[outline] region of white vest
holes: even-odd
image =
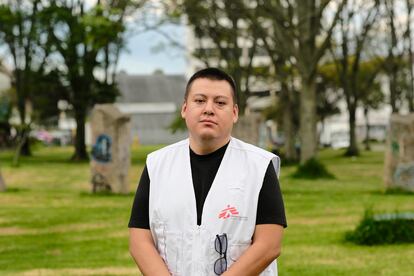
[[[192,179],[189,148],[189,139],[184,140],[149,154],[147,158],[147,165],[150,181],[149,212],[150,229],[157,249],[172,275],[195,276],[214,275],[214,262],[221,256],[216,251],[214,246],[216,235],[226,233],[228,238],[227,261],[229,267],[236,261],[251,244],[255,226],[259,193],[261,189],[266,170],[271,159],[278,176],[280,163],[278,156],[232,137],[203,206],[201,226],[197,226],[197,217],[195,196]],[[277,276],[277,265],[275,260],[260,276]]]

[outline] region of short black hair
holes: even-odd
[[[232,89],[233,102],[237,105],[237,91],[235,82],[233,78],[227,73],[217,68],[211,67],[207,67],[209,68],[202,69],[193,74],[189,80],[188,81],[186,87],[184,99],[187,100],[190,89],[192,84],[196,79],[205,78],[211,80],[216,80],[220,81],[223,80],[227,82],[228,82]]]

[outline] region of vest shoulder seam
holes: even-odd
[[[253,153],[263,158],[270,158],[272,159],[279,156],[272,153],[258,147],[244,142],[240,140],[237,140],[238,143],[243,143],[240,145],[235,145],[234,143],[229,145],[230,148],[237,150]]]
[[[180,141],[170,145],[168,145],[162,148],[152,152],[149,154],[148,155],[148,156],[152,155],[153,156],[161,153],[170,151],[176,149],[176,148],[188,145],[189,144],[185,142],[188,140],[183,140],[181,141]]]

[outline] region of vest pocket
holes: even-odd
[[[161,257],[165,262],[166,258],[166,249],[165,230],[165,225],[159,222],[154,222],[152,226],[151,224],[151,229],[153,229],[153,235],[154,241],[156,245],[157,250]]]
[[[166,242],[165,259],[167,266],[169,270],[172,275],[180,275],[181,271],[182,254],[183,242],[183,234],[181,233],[167,231],[165,232]]]

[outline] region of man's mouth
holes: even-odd
[[[202,120],[199,122],[203,123],[206,123],[218,125],[217,124],[215,121],[207,119]]]

